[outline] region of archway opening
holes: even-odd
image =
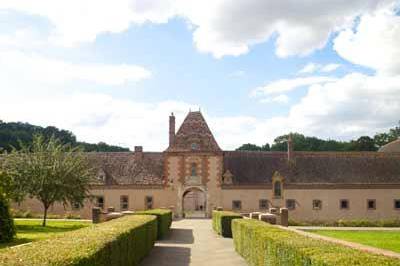
[[[186,190],[183,194],[182,201],[182,216],[185,218],[205,218],[206,216],[206,194],[203,190],[193,187],[195,188],[190,188]]]

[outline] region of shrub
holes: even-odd
[[[333,221],[325,221],[317,220],[300,222],[292,220],[289,220],[289,225],[292,226],[333,226],[338,227],[336,226],[343,227],[400,227],[400,219],[378,220],[369,220],[361,219],[351,220],[347,220],[339,219],[341,220]]]
[[[98,266],[123,265],[137,265],[142,258],[148,254],[154,244],[157,234],[157,221],[155,216],[141,216],[128,216],[74,231],[68,232],[62,235],[45,240],[38,241],[33,243],[4,250],[0,254],[0,265],[19,266],[47,266],[52,265],[67,266],[87,266],[94,265]]]
[[[5,198],[1,192],[0,193],[0,243],[5,243],[10,242],[13,238],[15,234],[15,229],[13,220],[10,213],[9,203],[8,202]]]
[[[400,259],[387,257],[366,252],[329,242],[304,236],[292,231],[285,230],[277,226],[272,225],[256,220],[243,219],[241,220],[234,220],[232,226],[235,249],[251,266],[278,265],[324,265],[328,266],[369,265],[400,265]]]
[[[163,209],[152,209],[150,210],[135,212],[135,214],[144,215],[153,215],[157,217],[158,229],[158,239],[161,239],[165,237],[168,233],[170,229],[172,222],[172,212],[171,210]]]
[[[232,237],[232,233],[231,224],[233,219],[238,219],[243,217],[241,215],[234,212],[224,211],[213,211],[212,214],[212,226],[214,230],[216,232],[224,237]]]

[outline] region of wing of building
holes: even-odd
[[[296,152],[289,138],[287,152],[264,152],[222,151],[201,112],[189,112],[179,129],[175,132],[175,118],[173,114],[169,117],[169,146],[164,152],[145,152],[141,146],[135,147],[135,152],[111,153],[89,153],[88,157],[97,174],[96,180],[90,188],[95,199],[88,201],[84,208],[67,210],[89,218],[92,206],[96,205],[105,208],[113,206],[116,210],[139,210],[149,208],[164,207],[173,209],[177,217],[188,211],[199,212],[208,216],[215,207],[241,212],[262,211],[270,207],[288,207],[291,219],[302,221],[320,220],[327,221],[343,219],[364,219],[377,220],[398,218],[400,213],[400,139],[385,146],[378,152]],[[24,203],[21,207],[35,211],[40,205],[31,200]],[[58,213],[66,212],[59,206],[53,206],[53,212]]]

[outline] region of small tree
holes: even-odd
[[[18,151],[14,149],[12,152],[5,157],[4,167],[12,185],[13,191],[18,191],[17,196],[13,198],[19,202],[24,198],[19,195],[26,195],[32,198],[38,199],[43,205],[43,221],[42,225],[45,227],[48,210],[54,203],[58,202],[66,205],[74,203],[83,206],[84,199],[89,196],[89,192],[88,187],[93,175],[87,159],[80,148],[72,148],[68,145],[64,145],[52,136],[47,142],[42,135],[35,135],[31,146],[22,145],[22,148]]]
[[[5,196],[1,191],[1,188],[0,190],[0,243],[5,243],[10,242],[13,238],[15,234],[15,229],[13,220],[10,213],[9,204],[8,200]]]

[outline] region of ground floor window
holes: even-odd
[[[268,209],[268,200],[266,199],[260,199],[259,202],[259,208],[260,210],[264,210]]]
[[[349,209],[349,200],[345,199],[341,199],[343,200],[340,200],[340,209],[345,209],[343,210],[348,209]]]
[[[123,210],[128,210],[129,208],[129,197],[125,195],[121,195],[123,196],[120,196],[120,209]]]
[[[374,199],[368,199],[367,202],[367,209],[370,210],[375,210],[376,208],[376,200]]]
[[[104,196],[96,196],[96,200],[95,203],[96,207],[102,208],[103,210],[104,206],[104,201],[105,203],[104,199]]]
[[[400,210],[400,199],[396,199],[395,201],[394,199],[394,208],[398,210]]]
[[[232,209],[235,210],[241,210],[242,208],[242,202],[239,200],[233,200],[232,203]]]
[[[80,202],[72,202],[71,206],[72,204],[72,209],[75,210],[79,210],[81,206],[79,203]]]
[[[153,196],[146,196],[145,199],[145,208],[148,209],[152,209],[153,207]]]
[[[294,199],[287,199],[286,202],[286,208],[289,210],[294,210],[296,206],[295,206],[296,204],[294,203],[296,203]]]
[[[315,200],[313,200],[313,210],[321,210],[322,208],[322,201],[317,199]]]

